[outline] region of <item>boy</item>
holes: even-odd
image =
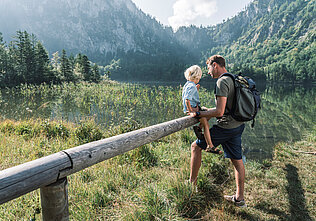
[[[186,70],[184,74],[187,81],[183,88],[182,95],[183,104],[184,110],[183,108],[184,113],[188,113],[186,112],[193,113],[200,113],[202,110],[200,106],[200,103],[198,91],[200,87],[201,86],[197,83],[200,81],[202,75],[202,71],[200,67],[196,65],[193,65]],[[200,119],[199,117],[200,125],[200,126],[194,126],[193,128],[196,135],[199,139],[204,139],[202,132],[201,126],[202,126],[204,131],[205,141],[206,139],[207,146],[205,150],[207,152],[218,154],[221,154],[222,152],[215,148],[211,140],[208,121],[211,118],[202,117]]]

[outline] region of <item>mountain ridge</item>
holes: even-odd
[[[183,70],[191,64],[204,64],[205,59],[212,54],[223,54],[227,59],[233,72],[241,70],[266,79],[282,80],[287,79],[291,81],[311,79],[316,79],[315,72],[315,23],[315,1],[301,0],[254,0],[245,9],[234,16],[217,25],[206,27],[181,27],[174,33],[171,27],[163,26],[151,16],[143,12],[130,0],[120,0],[116,1],[104,0],[83,0],[79,2],[72,0],[22,0],[18,1],[2,0],[0,4],[0,31],[6,41],[19,29],[34,33],[43,43],[50,53],[64,49],[73,54],[81,52],[87,54],[91,60],[101,65],[107,65],[113,62],[118,64],[120,68],[112,71],[111,76],[116,79],[168,80],[172,75],[174,80],[183,79]],[[309,68],[299,68],[299,77],[294,76],[293,72],[297,70],[292,59]]]

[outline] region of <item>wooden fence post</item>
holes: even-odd
[[[68,197],[68,186],[67,177],[65,177],[50,185],[40,188],[41,201],[42,211],[42,215],[43,221],[67,221],[69,220]]]

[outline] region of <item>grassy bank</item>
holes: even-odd
[[[195,140],[192,130],[187,129],[122,155],[88,168],[69,177],[69,209],[72,220],[186,220],[190,219],[205,220],[314,220],[316,215],[315,205],[316,205],[315,155],[307,154],[299,151],[315,152],[316,134],[315,129],[300,142],[292,143],[281,143],[276,146],[273,160],[261,163],[250,161],[246,163],[246,196],[248,207],[244,209],[236,208],[222,200],[222,196],[233,192],[235,187],[232,168],[229,161],[215,155],[203,154],[203,163],[199,176],[197,192],[185,181],[189,178],[190,150],[190,143]],[[92,122],[83,122],[79,124],[74,124],[41,120],[20,122],[6,121],[0,122],[0,169],[4,169],[88,142],[136,129],[142,126],[127,123],[111,128],[105,132]],[[40,220],[42,215],[38,190],[0,206],[0,220]]]

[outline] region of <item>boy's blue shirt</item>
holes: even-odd
[[[187,112],[186,103],[185,105],[185,100],[187,99],[189,100],[192,107],[195,107],[200,105],[200,103],[199,94],[195,83],[191,81],[187,81],[185,85],[184,84],[182,94],[183,108],[183,112],[185,113]]]

